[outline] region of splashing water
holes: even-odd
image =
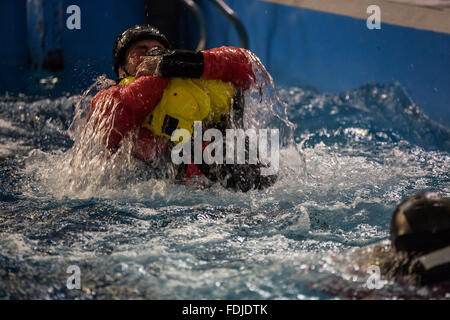
[[[367,84],[358,89],[338,94],[324,94],[301,88],[284,88],[273,90],[270,75],[265,85],[246,95],[246,127],[282,127],[286,143],[280,153],[280,176],[275,185],[263,191],[233,192],[216,185],[206,189],[175,184],[169,179],[155,179],[145,166],[131,156],[131,144],[127,143],[114,155],[107,153],[86,118],[90,100],[99,83],[108,84],[103,78],[82,96],[68,96],[50,100],[5,97],[0,103],[0,266],[0,298],[139,298],[282,299],[346,297],[368,294],[364,285],[368,275],[354,267],[355,250],[388,238],[390,218],[396,204],[405,197],[421,191],[436,191],[450,197],[450,131],[430,120],[409,98],[399,84]],[[431,289],[411,288],[391,283],[375,294],[385,297],[432,296],[437,294]],[[68,290],[66,286],[68,265],[79,265],[81,272],[82,290]],[[254,59],[256,77],[265,75],[261,65]]]
[[[93,91],[104,89],[112,85],[109,80],[101,76],[83,95],[77,104],[74,118],[68,130],[68,134],[74,141],[73,147],[65,153],[46,159],[54,165],[43,170],[41,165],[43,160],[40,152],[27,159],[27,169],[37,174],[33,179],[42,181],[40,187],[47,186],[44,190],[45,194],[50,193],[58,197],[87,198],[100,195],[116,194],[118,189],[128,189],[142,183],[147,186],[149,181],[164,188],[176,187],[173,182],[177,173],[176,167],[165,157],[156,158],[150,166],[136,159],[133,155],[133,142],[137,135],[137,130],[124,138],[118,151],[112,154],[106,147],[105,138],[111,132],[115,111],[119,106],[117,101],[108,95],[98,103],[92,114],[88,117]],[[293,142],[292,137],[286,136],[286,132],[291,135],[295,127],[287,118],[287,105],[280,100],[276,94],[272,78],[260,61],[253,53],[247,53],[257,80],[254,90],[247,90],[244,97],[246,108],[244,116],[244,128],[276,128],[281,130],[281,136],[285,142]],[[166,198],[168,194],[164,192],[157,195]],[[161,178],[162,171],[165,179],[154,179]]]

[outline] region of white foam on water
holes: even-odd
[[[317,278],[333,276],[360,285],[367,275],[358,274],[353,265],[349,268],[343,267],[352,257],[346,250],[362,247],[387,238],[390,217],[396,204],[408,195],[426,190],[439,191],[445,196],[450,196],[450,154],[444,151],[429,151],[405,140],[389,141],[389,132],[373,130],[353,124],[342,128],[322,128],[297,136],[296,143],[284,144],[280,152],[280,169],[278,181],[271,187],[261,191],[235,192],[216,185],[204,189],[176,184],[172,179],[160,179],[149,176],[147,167],[132,157],[130,140],[126,140],[118,152],[112,155],[100,142],[98,132],[85,119],[89,103],[79,102],[73,124],[69,132],[75,142],[73,149],[48,152],[35,149],[27,157],[24,171],[28,185],[23,186],[23,196],[33,200],[38,199],[48,203],[73,202],[87,204],[105,204],[114,214],[128,218],[106,226],[104,232],[84,231],[70,247],[58,242],[51,249],[65,258],[78,259],[94,258],[100,270],[111,265],[117,266],[127,276],[122,280],[124,286],[135,280],[144,286],[150,286],[163,296],[173,298],[284,298],[301,297],[316,298],[318,294],[307,290],[322,290],[312,284]],[[247,126],[279,126],[284,128],[287,140],[291,139],[294,129],[284,118],[286,104],[273,97],[267,84],[261,95],[246,95],[251,117],[246,118]],[[340,115],[340,106],[329,107],[325,103],[331,99],[317,94],[298,113],[325,112],[333,116]],[[96,248],[106,242],[114,248],[112,254],[96,256],[96,252],[85,248]],[[307,92],[299,89],[292,92],[292,100],[304,101]],[[350,107],[361,112],[371,112],[360,100]],[[335,136],[342,136],[347,140],[339,143],[328,143]],[[110,130],[107,116],[100,131]],[[389,96],[392,110],[396,111],[395,97]],[[317,136],[322,140],[317,143],[308,143]],[[26,254],[29,249],[18,246]],[[296,103],[289,101],[289,106],[294,107]]]

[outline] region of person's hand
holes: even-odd
[[[141,76],[147,75],[156,76],[160,75],[159,72],[158,68],[160,63],[162,59],[162,56],[147,56],[143,57],[142,61],[138,66],[136,70],[136,78],[138,78]]]

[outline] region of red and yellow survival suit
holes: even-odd
[[[88,121],[95,110],[111,123],[106,123],[106,127],[110,128],[102,139],[107,148],[114,152],[120,147],[122,139],[129,133],[135,133],[135,139],[133,143],[133,153],[135,157],[144,161],[151,160],[168,147],[169,143],[167,136],[157,135],[148,128],[144,122],[160,102],[172,78],[186,78],[216,80],[232,84],[234,88],[241,91],[249,89],[255,78],[249,59],[248,51],[242,48],[228,47],[222,47],[198,52],[177,50],[171,54],[163,57],[159,67],[161,76],[142,76],[128,84],[120,84],[101,91],[92,99]],[[189,164],[186,169],[186,178],[201,173],[194,164]],[[93,118],[95,127],[98,120]]]

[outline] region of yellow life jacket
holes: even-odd
[[[187,129],[192,135],[194,121],[220,121],[222,117],[230,112],[235,91],[234,85],[230,82],[225,82],[218,80],[214,80],[183,78],[171,78],[167,87],[164,92],[160,101],[153,111],[145,119],[143,126],[151,130],[155,135],[168,137],[170,139],[173,132],[177,129]],[[121,80],[120,84],[128,84],[134,81],[134,77],[128,77]]]

